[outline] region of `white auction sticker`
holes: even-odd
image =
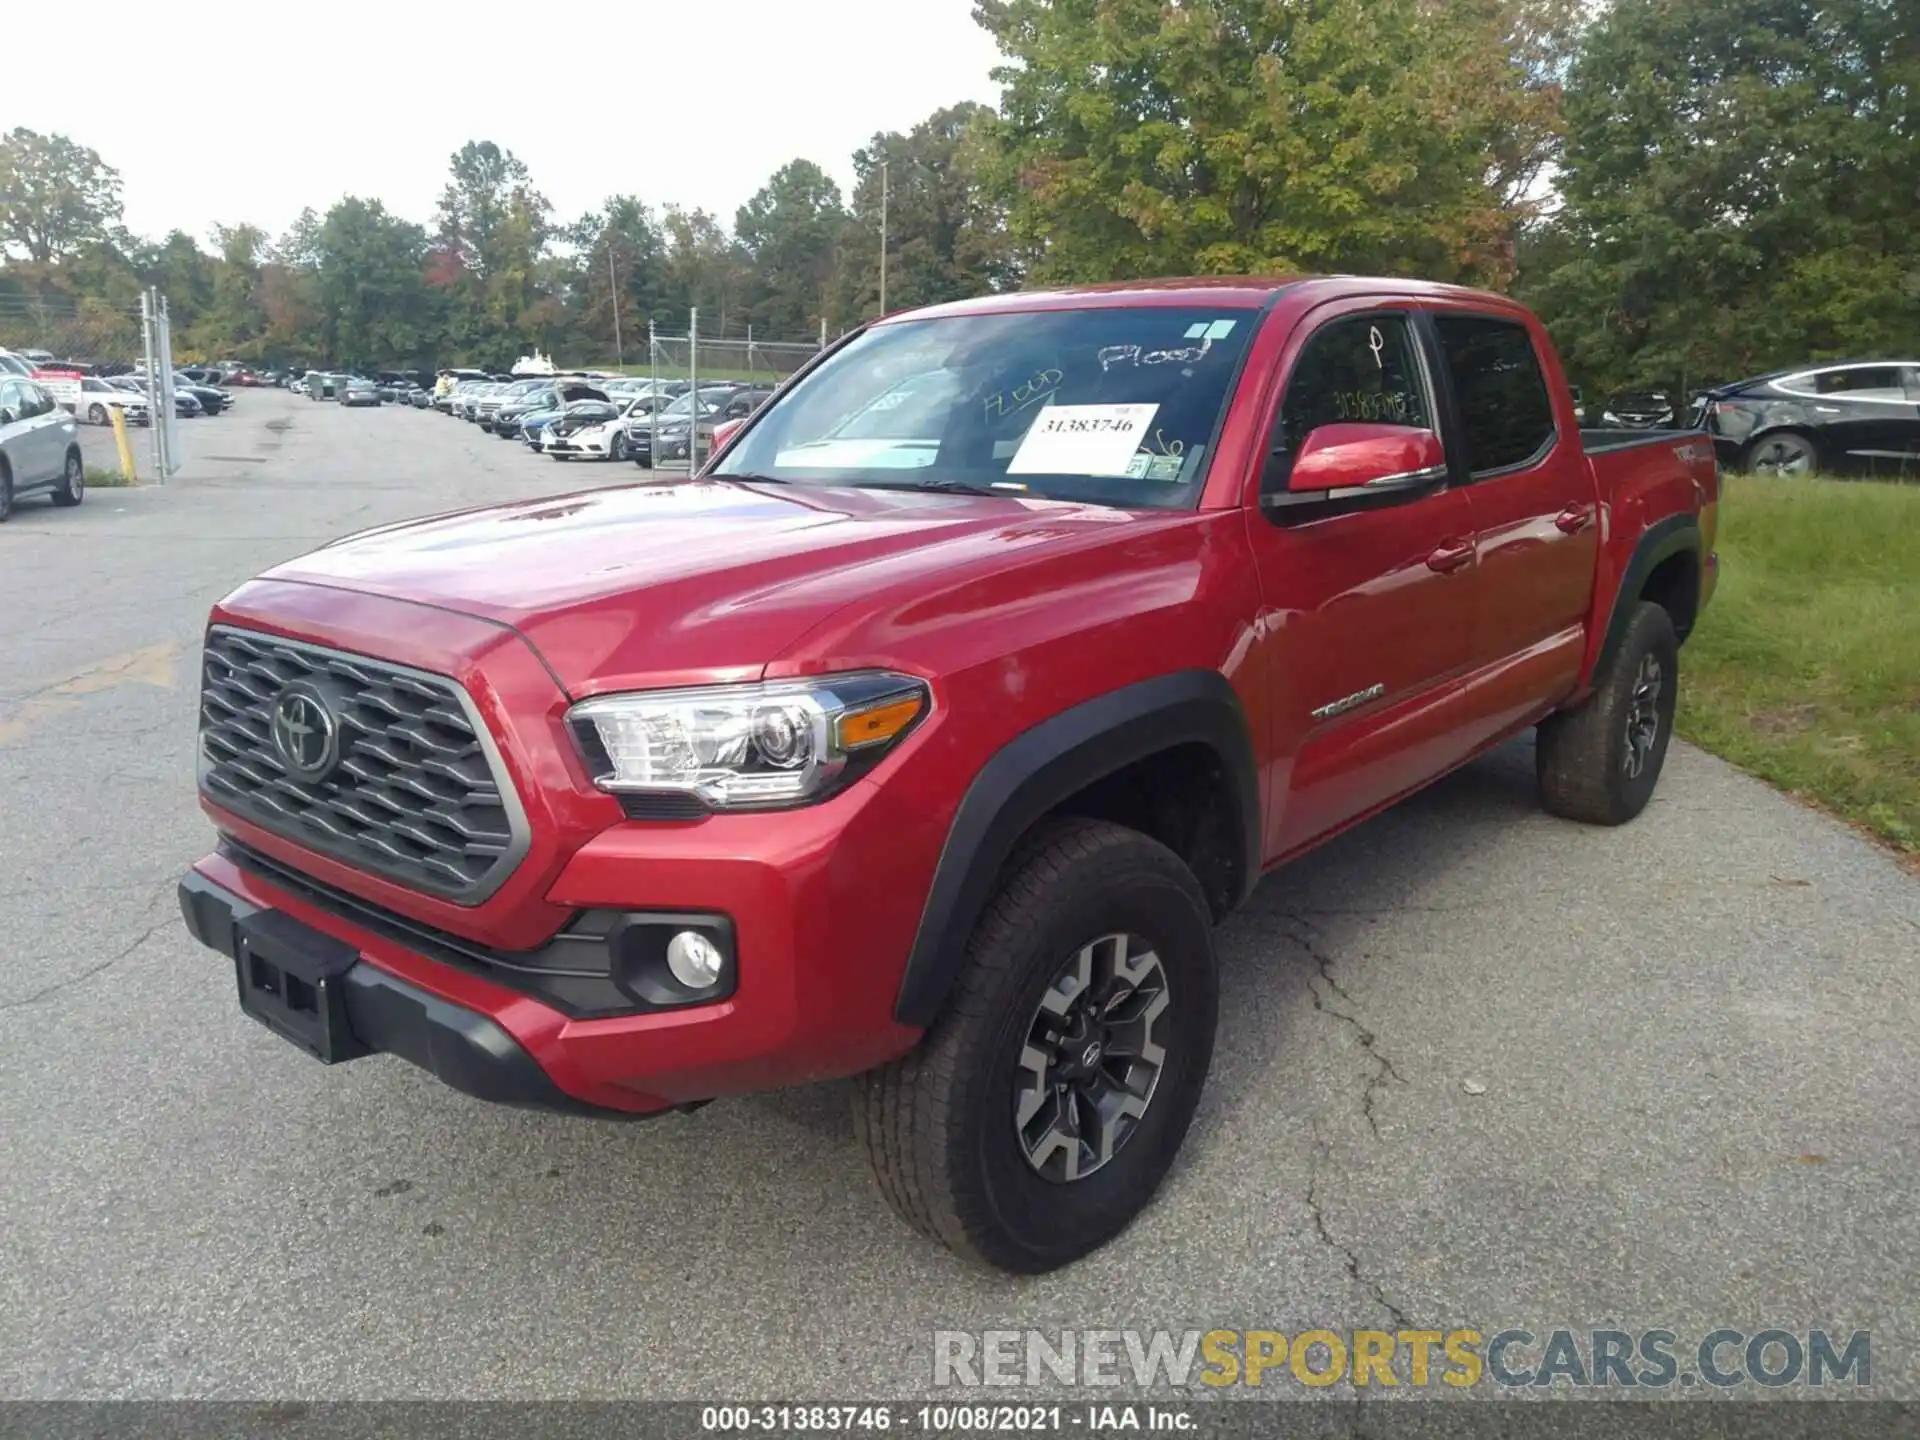
[[[1063,474],[1093,476],[1123,476],[1160,406],[1156,403],[1122,404],[1059,405],[1042,408],[1007,468],[1006,474]]]

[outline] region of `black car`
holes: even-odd
[[[207,415],[215,415],[231,406],[233,397],[229,391],[193,380],[186,371],[177,371],[175,375],[176,388],[192,394]]]
[[[1601,420],[1602,426],[1641,429],[1673,428],[1676,424],[1676,412],[1671,397],[1663,390],[1618,393],[1607,402]]]
[[[1920,362],[1848,361],[1802,367],[1719,387],[1707,393],[1702,421],[1724,466],[1768,474],[1803,475],[1819,470],[1920,469]]]
[[[678,443],[678,458],[685,459],[688,423],[695,398],[689,393],[682,393],[655,414],[628,426],[626,452],[636,465],[650,469],[654,460],[655,432],[659,433],[663,449],[672,451]],[[712,386],[702,385],[698,396],[701,427],[709,433],[712,425],[722,418],[721,411],[735,393],[747,388],[737,382],[719,382]]]
[[[684,414],[663,416],[652,439],[652,446],[662,464],[686,461],[690,443],[697,443],[699,452],[695,463],[703,463],[711,449],[712,436],[717,425],[750,416],[769,400],[774,392],[771,388],[747,386],[731,391],[715,409],[704,412],[692,441],[688,419]]]

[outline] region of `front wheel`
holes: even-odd
[[[85,480],[84,467],[81,456],[76,452],[68,452],[61,480],[52,493],[53,505],[64,507],[78,506],[85,497]]]
[[[103,405],[96,403],[89,407],[88,416],[88,423],[97,426],[103,426],[109,423],[106,410]]]
[[[625,436],[617,432],[609,441],[606,459],[612,461],[619,462],[627,459],[627,448]]]
[[[970,1260],[1016,1273],[1043,1273],[1082,1257],[1122,1232],[1150,1200],[1171,1166],[1190,1124],[1211,1060],[1217,1009],[1217,980],[1207,903],[1193,874],[1170,850],[1141,833],[1104,822],[1070,819],[1047,827],[1023,846],[974,931],[947,1007],[914,1052],[857,1080],[854,1123],[886,1199],[908,1223]]]
[[[1668,611],[1658,605],[1639,601],[1629,619],[1619,646],[1596,681],[1594,693],[1578,710],[1549,717],[1537,729],[1536,772],[1545,808],[1562,817],[1597,825],[1620,825],[1638,816],[1650,800],[1671,742],[1679,679],[1679,642]]]

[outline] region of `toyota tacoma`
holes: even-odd
[[[1689,430],[1581,431],[1559,360],[1536,318],[1504,297],[1410,281],[1341,279],[1164,281],[984,298],[886,318],[831,346],[737,428],[700,474],[399,523],[343,539],[246,583],[214,607],[205,637],[198,789],[218,842],[179,887],[190,932],[230,960],[242,1010],[325,1063],[387,1052],[485,1100],[596,1116],[647,1117],[770,1087],[851,1076],[856,1129],[888,1201],[919,1230],[975,1261],[1026,1273],[1063,1265],[1115,1236],[1147,1204],[1182,1144],[1208,1071],[1220,998],[1211,930],[1272,869],[1530,728],[1544,806],[1561,817],[1616,826],[1645,808],[1671,741],[1681,646],[1713,592],[1719,479],[1711,442]]]

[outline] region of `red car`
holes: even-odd
[[[1647,805],[1671,737],[1680,647],[1714,589],[1718,477],[1711,444],[1692,431],[1580,432],[1559,362],[1537,320],[1503,297],[1400,280],[1174,281],[992,297],[890,318],[841,341],[750,419],[698,480],[609,489],[382,527],[279,566],[221,601],[206,632],[199,792],[220,840],[180,886],[189,929],[234,964],[241,1008],[325,1062],[391,1052],[484,1099],[578,1113],[640,1117],[773,1086],[855,1076],[855,1122],[887,1197],[911,1224],[969,1257],[1017,1272],[1057,1267],[1116,1235],[1148,1201],[1182,1142],[1209,1067],[1219,996],[1210,929],[1278,865],[1531,727],[1546,807],[1596,825],[1628,822]]]

